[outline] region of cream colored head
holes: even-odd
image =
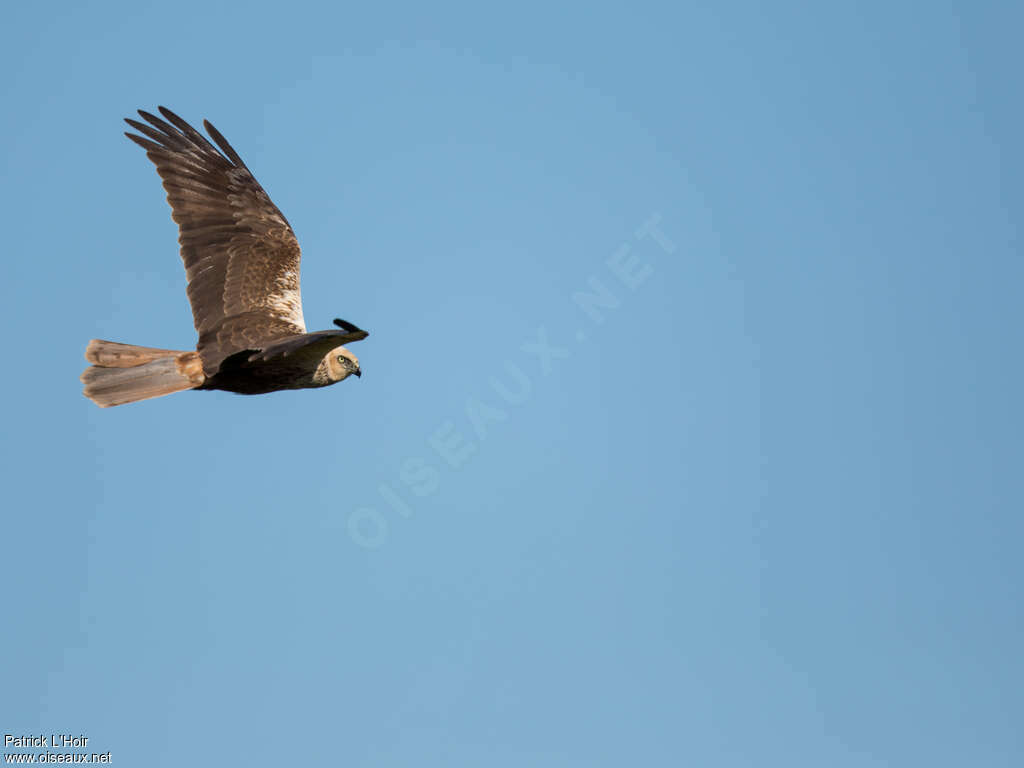
[[[351,375],[361,378],[361,372],[358,360],[352,353],[343,346],[339,346],[329,352],[325,359],[328,378],[331,383],[339,382]]]

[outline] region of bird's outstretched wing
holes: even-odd
[[[143,136],[125,132],[127,137],[144,148],[160,175],[179,230],[179,241],[188,281],[187,290],[199,339],[197,347],[207,377],[215,374],[224,358],[246,349],[262,349],[275,340],[305,333],[300,290],[300,246],[290,225],[227,141],[207,120],[203,125],[217,147],[171,110],[158,107],[166,121],[140,109],[139,114],[148,124],[130,118],[125,121]]]
[[[342,330],[329,330],[288,337],[275,341],[249,357],[248,362],[271,360],[288,357],[299,352],[313,360],[319,360],[331,350],[339,346],[364,339],[369,335],[367,331],[343,320],[335,319],[334,323]]]

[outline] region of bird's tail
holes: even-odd
[[[91,340],[84,355],[92,365],[84,371],[80,377],[84,385],[83,394],[101,407],[108,407],[161,396],[201,386],[205,378],[198,353],[144,347],[99,340]]]

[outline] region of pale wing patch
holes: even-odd
[[[277,229],[264,232],[258,240],[248,236],[239,238],[228,247],[229,256],[223,291],[224,315],[230,317],[261,310],[271,317],[293,326],[300,333],[305,333],[306,329],[303,315],[300,285],[300,253],[290,230]]]
[[[275,316],[292,324],[299,328],[304,334],[306,330],[303,313],[301,296],[299,270],[295,268],[284,271],[278,274],[274,283],[265,296],[262,305],[271,311]]]

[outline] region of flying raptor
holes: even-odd
[[[333,320],[338,329],[307,333],[303,316],[299,280],[301,251],[293,230],[234,149],[208,120],[203,125],[216,146],[171,110],[159,106],[163,119],[139,109],[145,123],[126,117],[126,121],[137,133],[124,134],[144,149],[160,175],[179,233],[180,251],[187,275],[187,292],[199,337],[196,352],[150,348],[94,339],[89,342],[84,356],[92,365],[81,374],[85,396],[103,408],[191,389],[217,389],[243,394],[261,394],[279,390],[324,387],[361,374],[358,359],[342,345],[366,338],[369,333],[341,319]]]

